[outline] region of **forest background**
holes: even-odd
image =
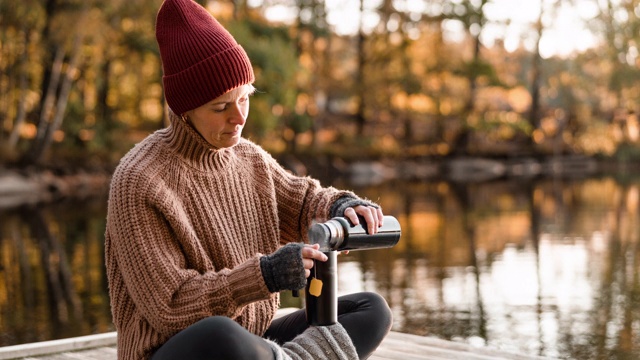
[[[509,23],[498,24],[485,15],[492,0],[416,0],[422,10],[407,6],[408,0],[356,0],[360,13],[348,18],[357,30],[351,34],[339,34],[329,22],[325,0],[253,0],[214,1],[199,0],[226,26],[248,53],[256,72],[258,94],[251,99],[251,115],[243,134],[276,154],[293,154],[301,157],[336,156],[347,161],[359,159],[426,160],[465,156],[496,158],[543,157],[554,155],[582,155],[615,163],[631,163],[640,159],[640,126],[637,114],[640,97],[640,0],[592,0],[598,12],[586,24],[598,41],[594,47],[565,55],[541,56],[540,41],[557,18],[560,6],[573,0],[540,0],[538,20],[530,24],[529,39],[534,44],[507,50],[500,37],[488,45],[481,39],[486,28],[497,25],[509,32]],[[25,0],[0,2],[0,168],[74,168],[111,170],[125,152],[151,132],[167,125],[161,78],[162,70],[154,30],[155,18],[162,0]],[[268,12],[283,7],[294,17],[286,23],[267,20]],[[448,39],[445,30],[453,25],[461,31],[457,40]],[[375,26],[364,26],[362,18],[377,18]]]

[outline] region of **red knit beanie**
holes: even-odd
[[[241,85],[253,83],[255,79],[250,61],[245,51],[232,36],[205,8],[191,0],[165,0],[157,14],[156,25],[156,35],[163,67],[163,82],[166,101],[174,113],[180,115],[187,111],[198,107]]]

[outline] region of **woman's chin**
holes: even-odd
[[[227,148],[232,147],[236,145],[240,142],[241,137],[239,134],[238,136],[234,136],[226,139],[223,141],[212,142],[212,145],[217,148],[221,149],[222,148]]]

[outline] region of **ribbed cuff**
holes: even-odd
[[[270,293],[262,280],[260,282],[260,274],[261,274],[259,257],[257,256],[238,266],[232,270],[227,279],[231,293],[231,296],[237,304],[247,304],[259,300],[267,299]]]

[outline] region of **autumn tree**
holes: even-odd
[[[99,9],[94,2],[49,0],[42,2],[12,2],[13,6],[7,6],[7,19],[22,18],[21,12],[26,12],[34,19],[30,26],[15,27],[10,23],[2,27],[3,35],[20,34],[25,40],[24,47],[15,50],[23,63],[18,67],[22,70],[4,76],[17,76],[23,85],[18,88],[20,101],[16,104],[11,131],[5,146],[23,166],[42,163],[54,142],[85,143],[95,140],[97,130],[104,130],[109,134],[98,133],[106,137],[110,136],[114,126],[106,125],[117,122],[124,104],[118,104],[123,83],[118,81],[123,72],[141,70],[142,66],[132,66],[133,60],[139,59],[153,67],[150,73],[140,74],[140,81],[131,81],[135,86],[131,93],[142,96],[149,92],[148,81],[157,82],[158,63],[137,54],[153,51],[149,45],[154,39],[153,25],[158,1],[127,2],[123,1],[113,1]],[[146,103],[139,97],[133,102],[131,114],[141,114],[135,110]],[[24,141],[20,145],[21,134]]]
[[[467,121],[467,118],[473,114],[475,104],[478,85],[478,78],[482,76],[495,78],[493,75],[493,70],[487,62],[483,60],[481,54],[482,44],[480,39],[484,27],[487,22],[486,16],[484,12],[485,7],[490,0],[471,0],[452,5],[452,12],[445,15],[449,18],[460,21],[463,25],[471,40],[471,59],[466,62],[463,72],[468,80],[469,86],[467,100],[461,115],[463,124]],[[464,124],[453,145],[454,151],[466,154],[468,150],[468,145],[470,133],[470,127]]]

